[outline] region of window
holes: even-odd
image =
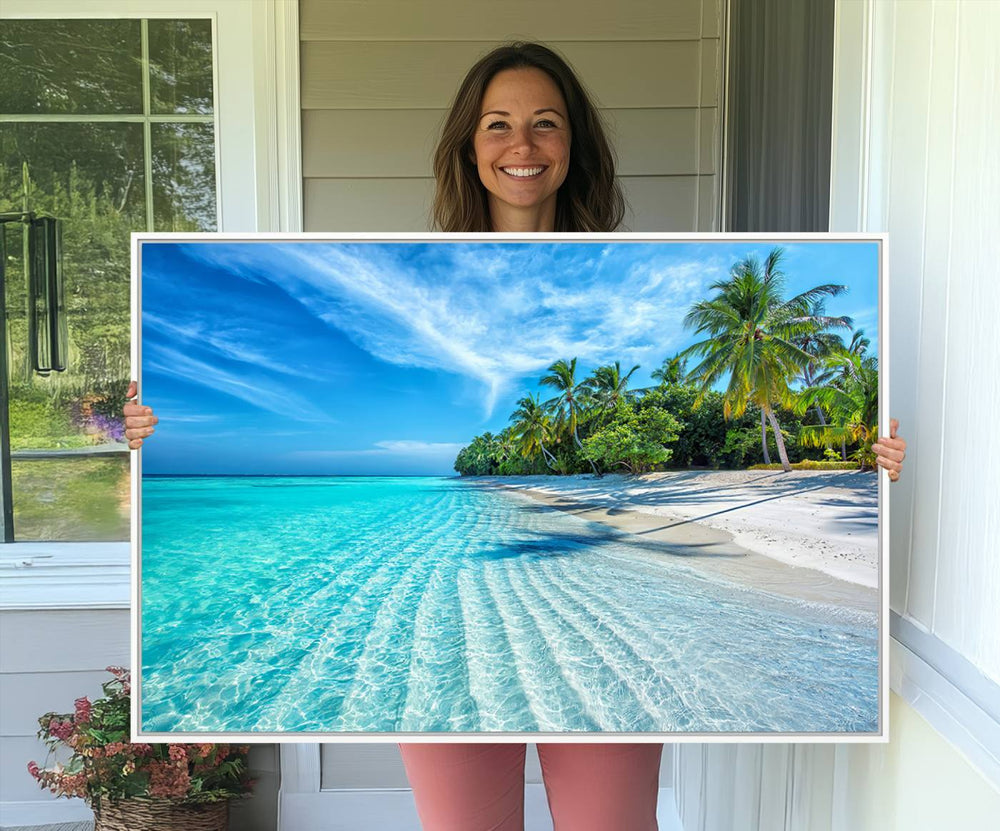
[[[4,214],[6,337],[11,468],[14,540],[127,540],[129,536],[129,457],[123,438],[120,414],[130,373],[130,288],[129,235],[131,231],[208,231],[217,229],[216,138],[212,19],[30,19],[4,21],[0,42],[0,214]],[[67,370],[42,375],[32,369],[29,351],[23,215],[50,215],[62,220],[63,302],[68,338]]]

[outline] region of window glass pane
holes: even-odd
[[[0,112],[11,114],[125,113],[142,114],[142,100],[140,21],[134,20],[3,20],[0,31]]]
[[[14,492],[14,527],[17,541],[41,540],[88,541],[128,540],[130,529],[130,463],[127,452],[104,457],[52,458],[41,460],[19,460],[11,463]]]
[[[30,211],[62,220],[62,268],[68,344],[67,370],[42,377],[30,366],[28,302],[23,225],[14,221],[4,226],[6,274],[0,300],[6,309],[13,486],[15,539],[104,540],[129,539],[129,459],[120,416],[130,372],[130,232],[147,230],[147,203],[152,203],[156,230],[201,231],[217,228],[214,123],[163,124],[88,122],[88,117],[143,114],[142,21],[135,19],[119,20],[6,20],[0,28],[0,113],[72,116],[69,121],[40,123],[5,122],[0,129],[0,212]],[[208,115],[213,113],[213,68],[211,20],[147,20],[151,111],[160,116]],[[144,156],[146,129],[152,141],[151,159]]]
[[[42,377],[31,370],[29,354],[22,224],[6,224],[5,296],[10,360],[10,416],[16,539],[128,539],[128,524],[121,525],[118,472],[127,469],[120,414],[130,373],[130,231],[145,229],[142,124],[35,124],[5,124],[0,139],[0,212],[26,208],[62,219],[64,299],[69,343],[67,370]],[[117,445],[121,458],[89,459],[85,454]],[[37,451],[71,453],[67,458],[36,460]]]
[[[151,112],[157,114],[211,114],[213,107],[212,41],[210,19],[195,20],[150,20],[148,24],[151,104]]]
[[[152,124],[154,227],[156,231],[194,232],[215,230],[217,226],[215,179],[214,129],[211,124]]]

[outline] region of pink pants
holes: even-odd
[[[523,831],[525,744],[415,744],[399,745],[424,831]],[[661,744],[537,744],[547,796],[555,831],[657,831],[656,812]]]

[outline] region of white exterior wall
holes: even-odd
[[[675,786],[685,829],[705,831],[808,828],[812,831],[918,831],[945,828],[995,828],[1000,814],[1000,561],[996,542],[1000,529],[1000,441],[991,416],[1000,404],[1000,355],[995,332],[1000,289],[995,270],[1000,257],[1000,145],[997,141],[1000,75],[994,40],[1000,28],[1000,5],[990,0],[838,0],[836,45],[831,230],[889,232],[891,407],[911,448],[903,477],[891,489],[890,603],[895,630],[891,658],[890,743],[836,746],[830,765],[831,746],[739,748],[737,779],[725,776],[734,766],[726,747],[679,748]]]

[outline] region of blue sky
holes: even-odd
[[[142,398],[161,417],[155,436],[143,446],[145,473],[230,473],[359,475],[452,474],[455,455],[475,434],[503,429],[519,397],[539,390],[538,380],[556,359],[577,357],[581,380],[596,366],[620,360],[626,369],[640,363],[631,386],[645,386],[662,360],[697,340],[681,321],[693,302],[711,295],[710,284],[725,277],[733,263],[752,253],[764,258],[774,243],[696,242],[302,242],[144,242],[142,248]],[[823,283],[847,284],[849,291],[827,302],[828,315],[850,315],[877,348],[877,245],[870,242],[785,244],[786,297]]]

